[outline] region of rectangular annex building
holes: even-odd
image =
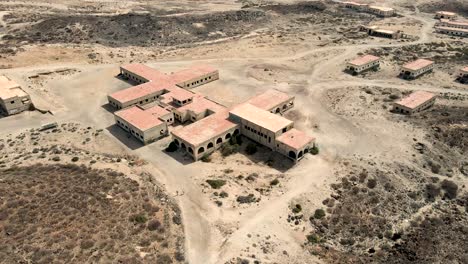
[[[408,114],[410,115],[415,113],[420,112],[434,105],[436,97],[434,94],[424,91],[417,91],[412,93],[408,96],[394,103],[393,111],[404,114]]]
[[[404,79],[414,79],[428,72],[431,72],[434,68],[434,62],[429,60],[423,59],[417,59],[417,60],[407,63],[403,65],[400,73],[400,77]]]
[[[461,68],[458,73],[457,76],[457,80],[461,82],[462,83],[468,83],[468,66],[464,66],[466,67]]]
[[[32,107],[32,103],[30,97],[16,82],[11,80],[5,76],[0,76],[0,113],[7,115],[11,115],[19,113],[28,110]]]
[[[457,14],[453,12],[443,11],[439,11],[437,12],[436,13],[435,18],[440,19],[455,19],[457,16]]]
[[[347,63],[346,67],[346,71],[350,72],[351,74],[356,75],[365,71],[372,69],[379,69],[380,67],[380,58],[376,56],[370,55],[367,55],[360,57],[353,60]]]

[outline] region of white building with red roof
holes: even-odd
[[[434,105],[436,99],[436,95],[432,93],[424,91],[417,91],[412,93],[408,96],[394,103],[393,111],[396,112],[410,115],[415,113],[420,112]]]
[[[400,76],[405,79],[414,79],[426,73],[431,72],[434,68],[434,62],[430,60],[424,59],[417,59],[417,60],[407,63],[403,65],[400,74]]]
[[[380,67],[380,58],[376,56],[370,55],[365,55],[348,62],[346,65],[346,71],[350,72],[351,74],[356,75],[371,69],[379,69]]]

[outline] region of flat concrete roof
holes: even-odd
[[[149,113],[154,116],[159,118],[160,117],[170,114],[171,112],[163,108],[158,105],[155,105],[153,106],[145,109],[140,106],[138,107],[142,108],[145,112]]]
[[[347,2],[342,2],[342,4],[349,4],[359,6],[367,6],[368,4],[361,3],[350,1],[345,1]]]
[[[421,69],[430,65],[434,63],[435,62],[425,59],[417,59],[417,60],[407,63],[403,65],[403,68],[408,69],[414,71]]]
[[[369,8],[378,10],[386,12],[390,11],[394,11],[394,9],[389,7],[377,6],[369,6]]]
[[[150,94],[164,90],[168,90],[177,87],[173,83],[169,82],[159,82],[161,81],[155,82],[152,81],[145,83],[112,93],[110,97],[116,100],[121,103],[129,102],[130,101],[139,99]]]
[[[379,57],[371,55],[367,55],[360,57],[353,60],[348,63],[351,64],[355,66],[360,66],[365,65],[378,60],[380,59]]]
[[[159,125],[163,123],[157,116],[152,114],[150,111],[146,111],[137,106],[133,106],[116,112],[114,114],[143,132],[149,129]]]
[[[468,26],[468,21],[464,20],[457,20],[453,21],[455,20],[444,19],[439,20],[443,23],[446,23],[450,25],[459,26]]]
[[[135,63],[133,64],[129,64],[121,66],[121,68],[125,70],[140,76],[148,80],[162,80],[160,79],[168,80],[169,76],[155,69],[140,63]]]
[[[275,133],[292,124],[294,122],[283,117],[252,105],[248,103],[244,103],[233,108],[230,113],[243,119],[259,126],[274,133]]]
[[[277,141],[282,143],[296,150],[302,149],[303,148],[311,142],[315,140],[316,139],[308,135],[302,131],[293,128],[288,131],[284,133],[276,139]]]
[[[408,96],[394,103],[412,109],[416,108],[427,101],[435,97],[436,96],[432,93],[424,91],[417,91],[412,93]]]
[[[177,100],[182,101],[187,100],[194,97],[196,95],[195,93],[179,87],[175,86],[174,86],[169,89],[169,93],[167,95]]]
[[[246,102],[261,109],[265,110],[269,110],[273,108],[294,98],[294,96],[291,96],[286,93],[279,91],[275,89],[270,89],[268,90],[255,96]]]
[[[445,11],[437,11],[436,14],[447,15],[452,16],[456,16],[457,14],[457,13]]]
[[[216,113],[217,112],[225,111],[226,107],[223,106],[206,98],[202,96],[195,96],[193,102],[192,102],[177,109],[179,112],[186,111],[190,111],[196,113],[194,114],[199,114],[208,110],[210,110]]]
[[[395,31],[383,29],[377,29],[373,31],[386,34],[391,34],[391,35],[397,32],[395,32]]]
[[[179,138],[194,146],[197,146],[209,140],[215,139],[215,141],[217,137],[222,135],[231,129],[235,128],[237,124],[228,120],[228,111],[221,111],[223,112],[216,113],[209,116],[196,122],[176,130],[172,131],[172,133],[174,136]]]
[[[464,32],[468,32],[468,29],[459,28],[449,27],[435,27],[436,29],[449,31]]]
[[[20,85],[15,82],[16,81],[11,80],[5,76],[0,76],[0,98],[4,100],[18,96],[19,97],[25,96],[28,94],[20,88]]]
[[[174,73],[170,75],[171,80],[173,80],[175,84],[176,83],[180,83],[184,82],[201,77],[201,76],[214,73],[218,70],[208,65],[194,65],[187,69],[182,70]]]

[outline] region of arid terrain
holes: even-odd
[[[333,1],[251,0],[144,1],[70,0],[0,0],[0,73],[18,82],[31,97],[36,109],[0,119],[0,263],[191,263],[195,264],[300,263],[468,263],[468,85],[455,82],[456,70],[468,64],[468,39],[434,33],[434,12],[441,10],[452,11],[468,19],[468,2],[461,0],[365,1],[395,8],[398,16],[386,18],[344,9]],[[316,138],[320,151],[318,155],[308,155],[296,164],[262,146],[252,155],[246,149],[250,142],[246,137],[233,153],[215,152],[206,160],[194,162],[185,153],[164,151],[172,140],[168,137],[145,146],[114,124],[113,114],[107,104],[107,94],[132,86],[118,78],[119,65],[139,61],[169,74],[199,62],[218,68],[221,79],[193,89],[228,107],[235,105],[268,88],[274,88],[295,96],[295,107],[284,114],[300,129]],[[392,103],[416,90],[424,90],[437,94],[436,104],[426,111],[409,116],[392,113]],[[436,65],[434,71],[411,82],[397,77],[401,65],[415,58],[432,59]],[[345,63],[364,53],[382,57],[381,69],[356,76],[344,73]],[[407,36],[400,39],[370,37],[359,31],[359,25],[375,25],[404,32]],[[39,126],[56,121],[59,127],[39,132]]]

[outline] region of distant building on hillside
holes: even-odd
[[[436,97],[434,94],[424,91],[417,91],[412,93],[408,96],[394,103],[393,111],[404,114],[408,114],[410,115],[415,113],[420,112],[431,107],[435,103]]]
[[[459,70],[458,74],[457,75],[457,80],[462,83],[468,83],[468,66],[465,67]]]
[[[438,11],[437,13],[436,11],[435,18],[440,19],[455,19],[457,16],[457,14],[453,12],[443,11]]]
[[[27,110],[31,108],[32,104],[30,97],[20,86],[20,85],[5,76],[0,76],[0,112],[6,115],[11,115],[19,113]]]
[[[372,36],[388,38],[393,39],[398,39],[402,37],[403,35],[401,31],[400,30],[394,31],[392,30],[382,29],[377,26],[360,26],[360,30],[368,33],[368,35]]]
[[[381,17],[390,17],[396,15],[396,13],[395,9],[388,7],[378,6],[365,4],[351,1],[346,1],[340,3],[343,7],[351,9],[362,12],[366,12],[374,14]]]

